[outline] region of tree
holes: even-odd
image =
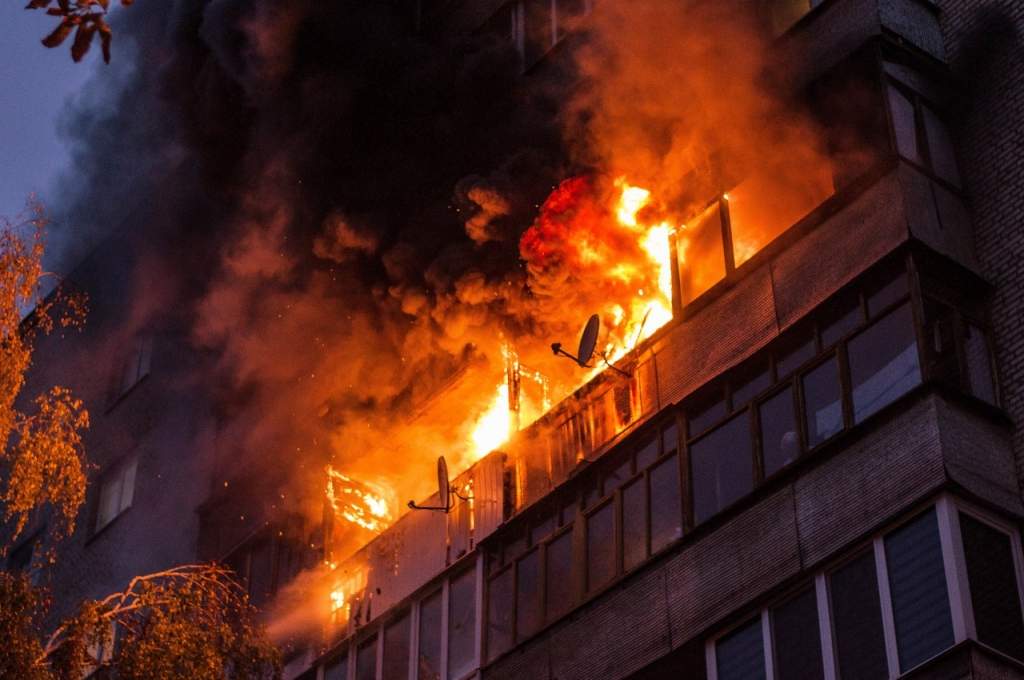
[[[100,677],[116,677],[122,680],[158,678],[170,680],[274,680],[280,677],[280,656],[257,623],[256,612],[229,570],[214,564],[184,566],[133,578],[124,590],[101,599],[83,602],[74,614],[43,638],[39,624],[46,606],[38,591],[24,577],[0,573],[0,635],[6,641],[0,653],[0,676],[36,680],[77,679],[94,672]]]
[[[106,20],[106,16],[109,10],[110,0],[30,0],[25,9],[45,9],[48,15],[58,17],[60,21],[55,29],[41,41],[44,46],[51,48],[61,45],[74,30],[75,34],[71,48],[71,54],[74,61],[79,62],[89,50],[95,36],[99,33],[104,61],[109,63],[112,38],[112,31]],[[120,0],[120,5],[127,6],[133,4],[133,0]]]
[[[38,395],[27,412],[18,409],[17,401],[25,382],[25,374],[31,364],[33,344],[39,333],[50,333],[57,324],[63,328],[82,326],[85,316],[85,298],[83,294],[70,294],[61,284],[45,299],[42,294],[45,213],[40,203],[30,199],[27,218],[20,221],[0,220],[0,503],[3,523],[10,523],[8,543],[0,543],[0,557],[17,540],[35,511],[48,506],[54,510],[47,527],[51,544],[73,532],[76,518],[85,498],[86,463],[81,434],[89,425],[88,412],[66,387],[53,386],[48,393]],[[33,311],[23,319],[26,310]]]

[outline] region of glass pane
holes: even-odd
[[[410,617],[405,613],[401,618],[386,627],[384,637],[384,651],[382,675],[382,680],[406,680],[409,675]]]
[[[641,478],[623,489],[622,496],[622,515],[623,567],[625,571],[629,571],[646,558],[646,480]]]
[[[735,264],[739,266],[812,211],[833,193],[832,175],[828,162],[805,164],[804,171],[798,174],[766,171],[750,177],[728,192],[728,203]],[[806,12],[807,0],[800,0]]]
[[[924,105],[923,110],[929,153],[933,171],[941,178],[958,187],[961,183],[954,149],[948,129],[944,122],[928,107]]]
[[[500,574],[491,579],[488,592],[488,614],[487,643],[488,659],[493,660],[512,647],[513,643],[513,568],[508,568]]]
[[[898,276],[881,287],[869,293],[867,298],[868,312],[869,316],[876,316],[881,313],[884,309],[901,299],[909,295],[908,283],[906,273],[901,271]]]
[[[717,390],[714,401],[710,403],[702,403],[694,408],[687,409],[688,425],[689,436],[692,437],[701,433],[709,427],[724,418],[726,414],[726,404],[720,390]]]
[[[725,264],[719,208],[717,201],[701,214],[686,224],[677,232],[677,247],[683,304],[688,304],[724,277],[725,273]]]
[[[348,661],[347,655],[341,657],[335,661],[330,663],[325,666],[324,676],[324,680],[347,680]]]
[[[916,135],[916,127],[913,103],[900,91],[892,86],[888,86],[888,93],[897,150],[900,155],[915,162],[921,162]]]
[[[615,573],[614,548],[614,505],[610,502],[605,505],[587,518],[587,545],[586,549],[587,569],[587,585],[588,591],[596,590],[611,580]]]
[[[767,366],[764,366],[753,375],[748,375],[745,380],[739,380],[734,384],[734,388],[732,396],[732,404],[734,410],[741,408],[771,385],[771,377]]]
[[[629,480],[632,475],[631,466],[631,461],[628,457],[617,466],[617,467],[604,477],[603,484],[603,494],[608,495],[624,483]]]
[[[534,523],[531,529],[531,545],[537,545],[545,538],[552,533],[555,527],[555,515],[551,513]]]
[[[359,646],[356,659],[356,680],[375,680],[376,676],[376,638],[372,638],[371,640]]]
[[[137,466],[137,459],[133,458],[125,467],[122,478],[122,485],[120,501],[119,512],[123,511],[130,507],[133,501]]]
[[[987,341],[983,332],[977,326],[965,322],[964,333],[964,347],[968,388],[973,395],[991,404],[996,405],[996,397],[990,355]]]
[[[922,381],[918,359],[917,346],[910,305],[905,304],[880,319],[849,341],[848,350],[855,422],[859,422],[905,394]]]
[[[903,673],[953,645],[954,641],[949,602],[935,510],[931,510],[891,533],[884,539],[896,634],[900,668]]]
[[[748,413],[743,412],[690,446],[690,452],[693,480],[694,511],[697,524],[704,521],[752,490],[753,480],[752,447]]]
[[[1008,655],[1024,661],[1024,625],[1010,537],[1006,534],[983,523],[962,512],[959,517],[977,634],[979,640]]]
[[[96,523],[96,529],[98,530],[106,525],[117,516],[120,503],[120,493],[122,480],[120,474],[115,473],[102,483],[100,491],[100,497],[98,503]]]
[[[764,650],[760,618],[723,638],[716,643],[715,651],[718,680],[762,680],[766,677],[764,663]]]
[[[672,424],[662,428],[662,453],[667,454],[678,449],[678,429],[674,422]]]
[[[574,592],[572,567],[573,531],[569,530],[547,544],[546,563],[546,581],[547,585],[546,602],[546,610],[547,620],[550,621],[565,613],[571,606]]]
[[[441,644],[442,606],[441,593],[437,592],[421,602],[419,628],[419,652],[417,662],[419,680],[440,680],[441,658]]]
[[[775,680],[821,680],[824,675],[816,597],[814,589],[809,589],[772,611],[773,641],[775,660]]]
[[[792,336],[788,339],[790,344],[778,352],[776,365],[778,379],[782,380],[815,356],[814,338],[810,332],[806,331],[798,335]]]
[[[474,649],[475,645],[475,571],[470,570],[452,580],[449,591],[448,654],[448,680],[457,680],[474,669],[475,665]]]
[[[862,320],[858,299],[856,295],[848,294],[835,302],[823,320],[821,334],[823,348],[829,347],[859,326]]]
[[[658,439],[653,437],[639,446],[636,456],[636,467],[637,471],[641,471],[645,469],[659,457]]]
[[[678,456],[672,456],[653,468],[650,473],[651,549],[654,553],[682,536],[682,516]]]
[[[808,439],[808,446],[812,448],[837,433],[843,428],[843,424],[838,367],[834,357],[804,375],[802,381]]]
[[[800,447],[792,388],[787,388],[761,404],[759,412],[765,476],[769,476],[796,459],[800,452]]]
[[[539,549],[529,553],[518,561],[516,566],[517,574],[517,610],[516,623],[517,639],[522,640],[538,630],[542,622],[541,598],[540,561]]]
[[[834,572],[829,578],[829,589],[839,676],[843,680],[874,680],[888,677],[886,652],[882,622],[875,561],[873,552],[868,552]]]

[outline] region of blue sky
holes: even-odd
[[[56,189],[52,184],[60,169],[68,164],[68,156],[57,132],[57,122],[66,102],[80,90],[96,68],[104,67],[98,49],[91,51],[81,64],[72,63],[67,45],[52,50],[44,47],[38,41],[55,26],[54,19],[38,11],[23,10],[26,0],[0,0],[0,215],[12,217],[22,210],[26,196],[34,191],[46,202]]]

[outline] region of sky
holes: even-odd
[[[69,44],[53,49],[44,48],[39,42],[55,25],[53,18],[45,16],[42,11],[24,10],[25,0],[3,0],[0,4],[0,216],[12,217],[22,211],[28,193],[35,192],[45,202],[60,189],[54,185],[58,172],[68,164],[68,155],[57,132],[58,121],[67,101],[80,91],[93,71],[104,66],[98,49],[92,50],[80,64],[74,64],[69,53]]]

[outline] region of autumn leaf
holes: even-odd
[[[53,48],[62,44],[69,34],[72,29],[74,24],[70,18],[65,18],[52,33],[51,33],[42,40],[42,44],[49,48]]]
[[[78,62],[85,56],[89,49],[96,31],[96,26],[94,22],[88,22],[80,25],[76,33],[71,49],[71,53],[73,61]]]

